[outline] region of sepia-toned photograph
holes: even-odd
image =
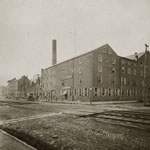
[[[150,0],[0,0],[0,150],[150,150]]]

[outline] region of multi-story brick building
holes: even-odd
[[[62,99],[85,101],[90,101],[90,100],[94,101],[115,100],[126,100],[143,99],[143,95],[144,87],[150,88],[150,83],[146,82],[143,86],[144,74],[144,65],[145,55],[144,53],[130,56],[126,58],[127,57],[121,57],[117,55],[111,47],[107,44],[106,44],[94,50],[82,55],[73,58],[58,64],[55,64],[49,68],[43,69],[41,71],[42,93],[43,97],[46,97],[52,100]],[[150,81],[150,55],[147,51],[147,63],[146,61],[147,66],[145,71],[146,81]]]

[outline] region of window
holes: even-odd
[[[124,85],[125,83],[125,86],[127,81],[125,77],[124,79]]]
[[[120,95],[123,96],[124,96],[124,90],[122,89],[120,89]]]
[[[127,85],[126,84],[126,78],[122,77],[121,78],[121,84]]]
[[[112,68],[112,73],[115,73],[115,68]]]
[[[135,96],[137,96],[137,90],[135,90]]]
[[[125,67],[121,67],[121,72],[124,73],[125,73]]]
[[[115,89],[115,96],[118,96],[118,89]]]
[[[103,49],[103,53],[107,53],[106,50],[107,50],[105,46]]]
[[[125,60],[122,60],[121,63],[124,64],[125,64]]]
[[[88,90],[89,89],[85,88],[85,96],[88,96]]]
[[[71,89],[68,89],[68,96],[71,96]]]
[[[116,64],[116,58],[112,58],[112,64]]]
[[[102,67],[99,63],[98,67],[98,71],[101,72],[102,72]]]
[[[120,94],[120,90],[119,89],[115,89],[115,96],[119,96]]]
[[[82,92],[82,96],[85,96],[85,89],[83,87]]]
[[[140,64],[141,68],[143,66],[143,62],[141,60]]]
[[[144,96],[144,90],[141,90],[141,96]]]
[[[131,68],[128,68],[128,74],[131,74]]]
[[[131,65],[131,62],[128,61],[128,65]]]
[[[136,69],[133,69],[133,75],[136,75]]]
[[[112,92],[111,94],[111,89],[108,89],[108,95],[111,96]]]
[[[80,66],[79,69],[79,73],[82,73],[81,70]]]
[[[127,88],[127,96],[129,96],[129,90]]]
[[[100,75],[99,78],[98,82],[101,83],[102,83],[102,75]]]
[[[112,51],[110,50],[108,50],[108,54],[112,54]]]
[[[143,76],[143,71],[141,69],[140,74],[140,76]]]
[[[100,54],[98,54],[98,61],[102,61],[102,55]]]
[[[104,94],[106,97],[107,93],[107,89],[105,89]]]
[[[133,89],[133,96],[136,96],[136,91],[137,90]]]
[[[77,90],[75,88],[74,90],[74,96],[78,95],[77,94]]]
[[[133,86],[136,86],[136,82],[137,81],[133,80]]]
[[[112,83],[113,84],[115,84],[115,78],[113,78]]]
[[[134,61],[134,66],[136,66],[136,63]]]
[[[130,96],[132,96],[132,90],[130,88],[129,95]]]
[[[141,80],[141,84],[144,88],[144,80]]]
[[[94,96],[97,96],[97,88],[95,88],[94,92]]]
[[[100,96],[102,94],[100,92],[100,88],[98,88],[97,91],[97,96]]]
[[[121,77],[121,84],[124,84],[124,79],[125,78]]]
[[[82,96],[82,89],[80,87],[79,92],[79,96]]]
[[[79,58],[79,64],[83,63],[81,62],[81,58]]]
[[[101,88],[101,95],[104,96],[105,94],[105,89],[103,88]]]
[[[81,78],[79,78],[79,82],[81,85],[82,81]]]
[[[113,89],[111,89],[111,96],[113,96]]]
[[[120,95],[120,89],[118,89],[117,94],[119,97]]]

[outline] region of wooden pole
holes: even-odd
[[[147,63],[146,65],[147,61],[147,48],[149,47],[146,43],[145,46],[145,53],[144,66],[144,80],[143,78],[144,82],[144,107],[146,104],[146,75]]]

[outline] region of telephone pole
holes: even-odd
[[[145,45],[145,53],[144,66],[144,80],[143,78],[144,82],[144,107],[146,104],[146,77],[147,63],[147,48],[150,46],[146,44]]]

